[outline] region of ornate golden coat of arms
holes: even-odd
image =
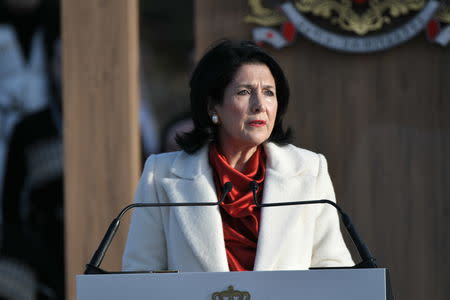
[[[245,18],[245,22],[265,26],[277,26],[290,21],[295,23],[293,19],[297,19],[297,26],[309,26],[309,30],[317,32],[323,30],[346,37],[357,37],[350,41],[354,44],[361,42],[361,38],[383,34],[400,29],[405,25],[410,25],[402,32],[397,30],[397,36],[388,38],[394,39],[400,35],[404,35],[413,30],[414,34],[424,28],[432,17],[439,22],[450,23],[450,6],[443,4],[436,0],[310,0],[276,1],[248,0],[250,12]],[[383,43],[389,46],[385,39]],[[303,28],[298,28],[299,32]],[[333,38],[338,37],[334,34]],[[281,10],[277,9],[282,6]],[[410,34],[409,38],[414,35]]]
[[[384,24],[390,23],[392,19],[409,13],[412,11],[417,11],[423,8],[425,4],[426,0],[352,0],[298,0],[295,4],[296,8],[301,12],[306,13],[312,13],[313,15],[322,17],[326,19],[330,19],[332,23],[337,25],[344,30],[351,31],[359,35],[364,35],[371,31],[378,30],[382,28]],[[360,14],[358,11],[358,6],[368,6]]]

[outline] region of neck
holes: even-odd
[[[252,156],[256,151],[257,150],[257,146],[245,147],[237,149],[238,148],[233,147],[233,145],[223,145],[219,145],[220,149],[221,149],[223,154],[227,159],[231,167],[241,172],[244,170],[247,163]]]

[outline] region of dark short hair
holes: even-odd
[[[282,145],[291,142],[291,129],[283,130],[283,117],[287,109],[289,98],[289,88],[287,80],[279,64],[267,53],[251,41],[237,41],[223,40],[211,47],[198,63],[192,74],[190,82],[190,95],[191,111],[194,127],[192,131],[176,137],[176,140],[182,149],[188,153],[194,153],[204,145],[217,139],[217,126],[212,123],[207,108],[222,103],[225,89],[229,85],[238,69],[244,64],[264,64],[269,68],[275,80],[278,106],[274,128],[268,140]]]

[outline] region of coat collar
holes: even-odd
[[[193,154],[189,154],[184,151],[180,151],[176,157],[171,167],[171,173],[182,179],[193,179],[199,176],[211,173],[211,168],[208,161],[208,146],[205,146]]]
[[[296,155],[293,149],[301,150],[291,145],[281,146],[269,142],[264,144],[264,149],[267,155],[266,170],[269,169],[276,174],[284,178],[295,176],[303,172],[308,163],[300,156]],[[174,161],[171,168],[171,172],[180,178],[191,179],[211,172],[211,168],[208,159],[208,154],[209,148],[208,144],[193,154],[188,154],[183,151],[179,152]]]
[[[267,156],[267,166],[266,170],[268,169],[275,174],[280,176],[284,178],[288,178],[296,176],[304,171],[308,163],[302,158],[304,157],[298,155],[299,150],[304,151],[292,145],[280,146],[273,143],[267,143],[263,145]]]
[[[181,229],[197,258],[205,271],[229,271],[226,255],[222,225],[219,207],[178,207],[173,210]],[[214,187],[213,174],[208,159],[208,145],[193,154],[188,154],[183,151],[176,156],[171,168],[172,176],[162,180],[163,187],[171,202],[217,202],[217,195]],[[267,157],[263,199],[264,203],[271,203],[297,200],[299,189],[305,182],[297,177],[307,169],[307,160],[302,159],[298,154],[299,149],[291,145],[281,147],[271,143],[266,143],[264,147]],[[298,210],[288,207],[280,208],[263,208],[254,270],[271,270],[275,268],[280,251],[280,245],[286,244],[289,239],[296,238],[291,234],[285,234],[291,228],[296,228],[291,222],[296,219],[293,214]],[[284,233],[279,231],[285,229]]]

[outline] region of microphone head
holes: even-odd
[[[226,182],[224,185],[224,192],[225,194],[228,193],[232,190],[233,186],[231,182]]]
[[[256,191],[258,188],[259,184],[255,181],[251,181],[249,184],[249,188],[253,191]]]

